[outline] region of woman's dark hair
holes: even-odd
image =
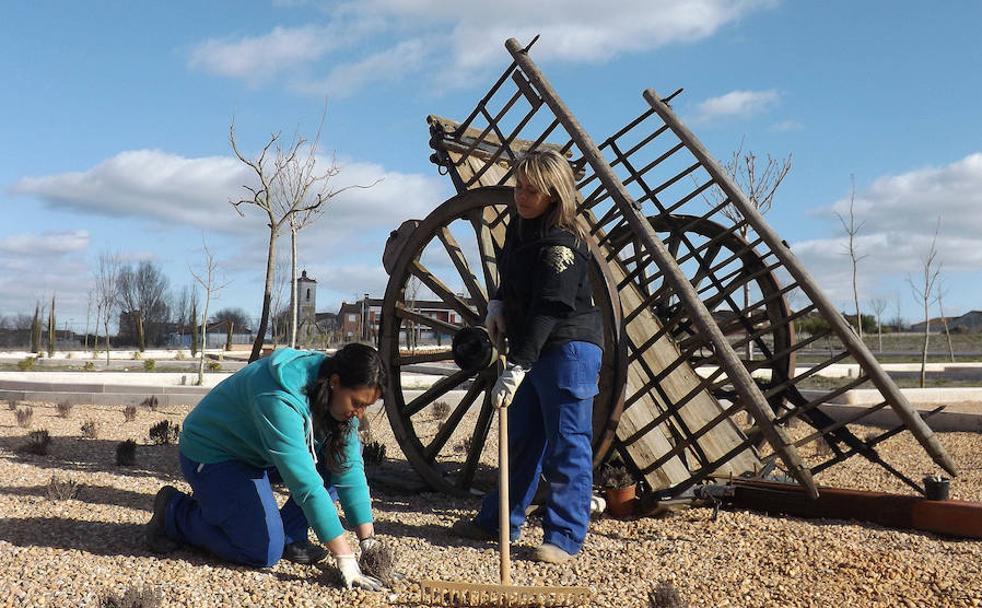
[[[326,358],[319,367],[317,378],[307,392],[312,412],[315,434],[320,438],[328,441],[324,451],[330,469],[337,470],[343,462],[345,444],[349,433],[350,421],[339,421],[330,415],[329,407],[331,396],[331,376],[337,374],[342,388],[376,387],[383,393],[387,383],[387,373],[380,355],[374,348],[363,344],[353,343],[344,346],[333,355]]]

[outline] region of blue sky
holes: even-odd
[[[462,118],[508,61],[503,40],[543,34],[532,55],[589,132],[605,135],[640,111],[646,86],[664,93],[686,87],[675,108],[716,157],[725,159],[741,143],[761,156],[793,156],[793,167],[767,217],[839,305],[849,299],[848,258],[842,254],[843,234],[832,210],[843,210],[855,174],[857,218],[865,222],[860,236],[862,297],[882,296],[914,318],[916,305],[904,278],[917,273],[939,217],[947,313],[982,308],[982,114],[978,109],[982,92],[982,4],[975,2],[782,2],[775,0],[624,1],[446,3],[433,0],[367,0],[356,2],[232,1],[137,3],[118,1],[9,3],[0,22],[0,67],[6,90],[0,98],[0,129],[8,151],[0,168],[0,316],[32,312],[35,300],[57,294],[61,319],[82,328],[93,269],[100,251],[116,252],[128,260],[151,258],[162,265],[176,287],[192,282],[188,266],[200,266],[202,237],[214,249],[230,283],[215,306],[239,306],[256,315],[261,301],[266,237],[260,215],[238,216],[227,202],[247,179],[227,144],[230,119],[235,118],[241,149],[255,155],[272,131],[313,133],[328,103],[321,148],[343,166],[337,186],[383,181],[373,189],[345,191],[301,238],[301,263],[319,282],[319,309],[331,310],[365,292],[381,295],[387,278],[379,263],[386,234],[410,216],[420,218],[452,194],[451,185],[428,161],[427,113]]]

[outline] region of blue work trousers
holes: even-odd
[[[509,410],[509,460],[510,538],[517,539],[525,519],[525,513],[535,494],[541,474],[550,485],[543,521],[544,541],[560,548],[570,554],[578,554],[586,536],[592,492],[592,423],[593,399],[598,391],[598,379],[602,350],[593,343],[574,341],[547,349],[534,364],[519,387]],[[498,531],[499,494],[496,489],[488,494],[476,519],[478,525],[490,531]]]
[[[192,488],[193,496],[181,493],[174,496],[168,505],[165,518],[167,535],[173,539],[208,551],[227,561],[257,567],[273,566],[282,557],[284,545],[308,539],[308,522],[301,509],[291,497],[278,509],[271,485],[282,481],[276,467],[258,468],[235,460],[211,464],[204,464],[193,461],[180,454],[180,464],[185,478]]]

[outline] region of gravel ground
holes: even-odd
[[[0,606],[99,606],[101,598],[141,586],[148,594],[161,596],[163,606],[414,606],[414,582],[423,579],[496,582],[498,557],[494,545],[459,540],[447,535],[450,522],[477,509],[478,501],[409,491],[381,481],[385,478],[409,478],[408,467],[382,416],[374,424],[375,437],[386,443],[388,457],[372,490],[378,535],[394,548],[405,579],[387,593],[344,592],[332,565],[300,566],[283,562],[268,570],[233,567],[188,549],[161,558],[146,551],[140,542],[155,491],[166,482],[187,490],[179,472],[175,445],[149,445],[147,430],[163,418],[179,424],[188,408],[170,408],[153,412],[142,407],[135,422],[123,422],[122,407],[76,405],[68,418],[60,418],[53,404],[33,403],[32,429],[48,429],[53,439],[48,456],[21,452],[28,430],[17,426],[13,410],[0,409],[0,590]],[[663,517],[626,521],[603,518],[593,522],[583,554],[566,566],[545,566],[527,560],[543,534],[534,519],[512,551],[514,584],[585,585],[596,590],[594,606],[648,607],[648,591],[668,580],[688,606],[982,606],[982,543],[839,521],[778,518],[747,512],[721,512],[715,522],[710,509],[692,508]],[[953,499],[982,501],[982,435],[946,434],[940,437],[962,471],[952,487]],[[855,458],[826,472],[817,480],[822,484],[902,492],[904,486]],[[908,436],[885,442],[881,451],[888,460],[909,471],[936,471]],[[81,484],[76,499],[51,501],[46,494],[52,474]],[[126,438],[139,442],[136,467],[117,467],[114,462],[115,445]],[[81,426],[87,419],[100,422],[98,438],[82,439]]]

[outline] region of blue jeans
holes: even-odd
[[[571,342],[546,350],[536,361],[520,386],[509,409],[509,459],[510,537],[515,541],[525,520],[525,512],[534,497],[541,475],[551,484],[543,521],[544,542],[552,544],[571,554],[579,553],[586,536],[592,492],[592,423],[593,399],[598,391],[598,379],[602,350],[595,344],[584,342]],[[476,519],[478,525],[490,531],[498,531],[498,493],[496,489],[486,496]]]
[[[173,539],[208,551],[227,561],[257,567],[273,566],[282,557],[284,545],[307,539],[308,523],[300,507],[291,497],[282,508],[277,508],[271,485],[282,481],[276,467],[258,468],[235,460],[211,464],[204,464],[193,461],[180,454],[180,464],[185,478],[192,487],[193,496],[182,493],[175,495],[168,505],[165,518],[167,535]]]

